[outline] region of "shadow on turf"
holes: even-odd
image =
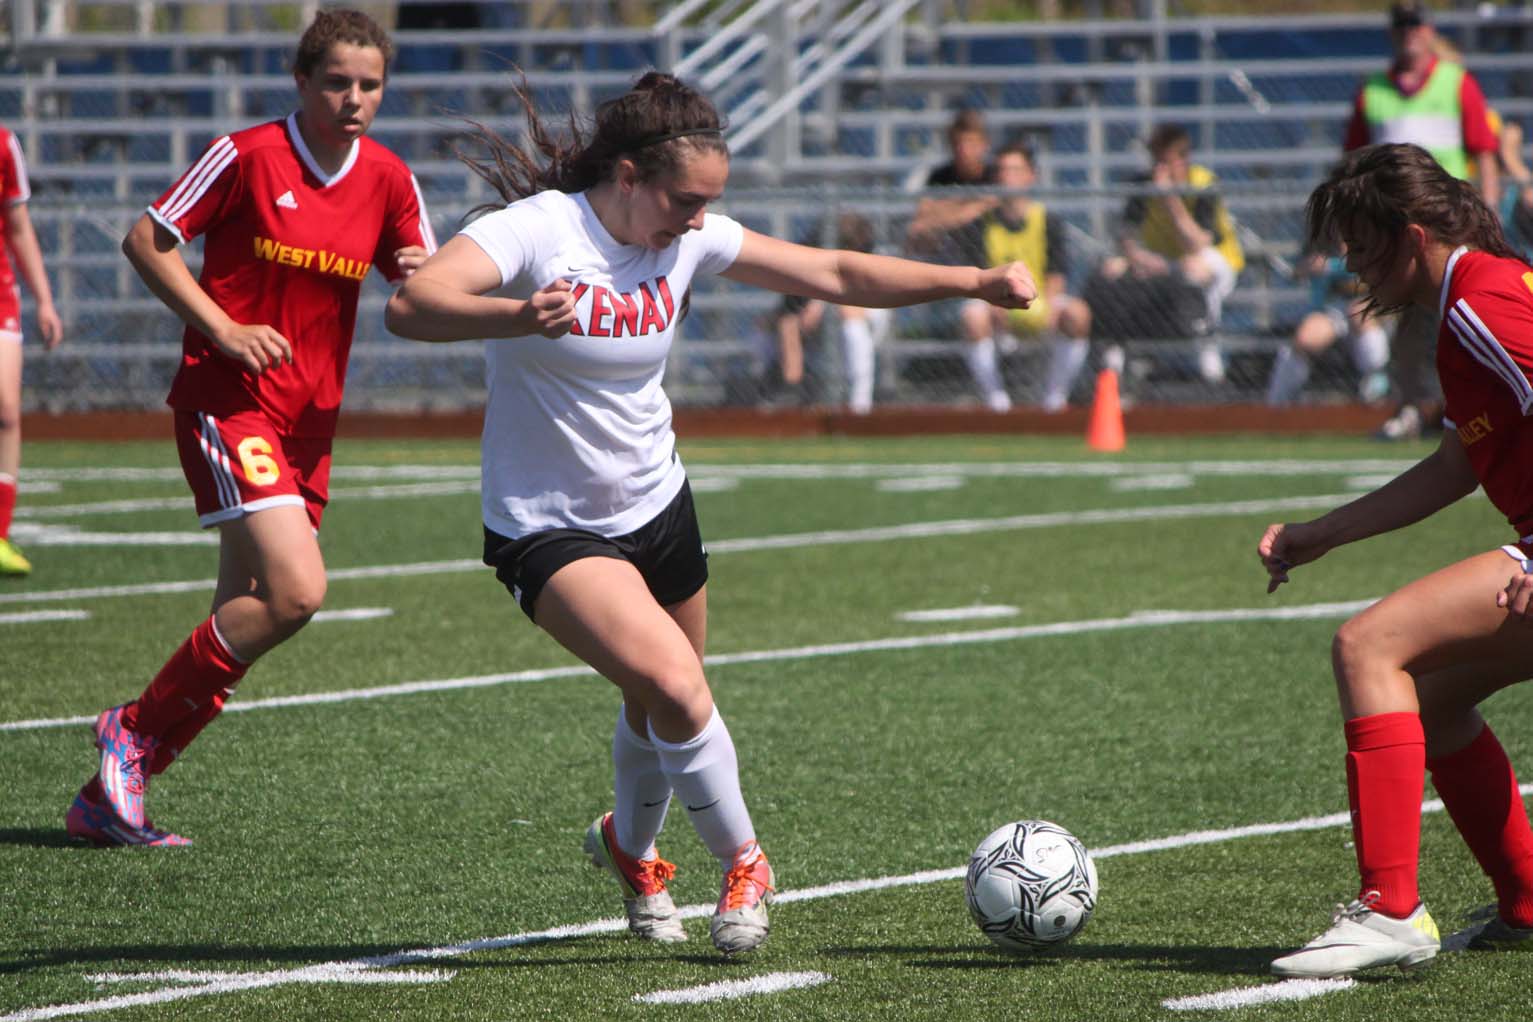
[[[1219,947],[1136,945],[1096,945],[1082,944],[1038,954],[1011,953],[982,946],[905,945],[855,946],[824,949],[825,954],[852,958],[885,955],[909,957],[908,965],[918,968],[972,970],[1060,967],[1079,960],[1131,962],[1146,970],[1207,973],[1224,975],[1267,974],[1271,959],[1289,949],[1284,947]]]
[[[63,948],[20,952],[15,959],[0,960],[0,976],[38,969],[72,966],[92,967],[107,963],[142,962],[169,967],[206,963],[232,963],[243,970],[285,965],[306,966],[321,963],[396,956],[412,947],[433,947],[428,939],[414,944],[356,945],[254,946],[219,944],[161,945],[114,945],[75,949]],[[730,968],[750,966],[754,960],[751,956],[723,957],[716,953],[675,953],[675,945],[636,945],[625,934],[607,937],[561,938],[534,941],[513,950],[524,955],[536,949],[556,953],[545,957],[521,957],[511,962],[487,949],[478,957],[456,956],[446,960],[426,957],[397,962],[397,967],[446,963],[451,969],[507,969],[633,965],[641,949],[658,961]]]
[[[62,828],[0,828],[0,845],[11,845],[35,847],[69,847],[88,849],[94,847],[84,842],[74,839]]]

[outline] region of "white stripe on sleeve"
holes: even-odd
[[[215,141],[185,176],[159,209],[162,216],[172,223],[179,221],[202,197],[221,173],[238,155],[237,148],[227,135]]]
[[[1522,369],[1510,355],[1488,327],[1471,308],[1466,299],[1460,299],[1449,311],[1447,319],[1451,330],[1461,344],[1475,360],[1502,379],[1513,392],[1524,416],[1533,411],[1533,388]]]
[[[31,196],[30,186],[25,157],[18,140],[13,132],[8,139],[8,145],[16,174],[18,193],[16,197],[11,200],[12,205],[28,201]]]

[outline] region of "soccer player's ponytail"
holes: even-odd
[[[628,93],[598,106],[590,128],[583,127],[572,111],[564,138],[555,138],[541,121],[524,76],[512,89],[524,108],[527,124],[526,137],[532,151],[510,142],[482,124],[470,121],[474,128],[472,139],[486,154],[478,157],[458,149],[458,158],[496,190],[506,203],[549,189],[572,193],[586,190],[608,178],[619,159],[627,159],[635,165],[640,180],[649,181],[679,168],[684,156],[699,152],[717,152],[728,157],[721,118],[710,100],[669,73],[647,72]],[[470,210],[471,215],[499,208],[491,203]]]
[[[1426,149],[1410,144],[1384,144],[1351,151],[1311,195],[1306,206],[1306,235],[1310,251],[1336,251],[1350,238],[1369,239],[1369,261],[1392,262],[1404,231],[1408,224],[1420,225],[1437,241],[1455,248],[1461,245],[1502,257],[1521,258],[1506,240],[1498,217],[1485,203],[1471,183],[1451,176]],[[1378,305],[1370,297],[1367,308],[1372,315],[1399,311]]]

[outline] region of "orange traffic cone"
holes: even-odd
[[[1111,368],[1104,368],[1098,374],[1094,397],[1089,416],[1086,435],[1087,445],[1094,450],[1110,452],[1123,450],[1125,446],[1125,436],[1120,399],[1117,373]]]

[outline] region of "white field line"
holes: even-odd
[[[1261,985],[1165,1000],[1161,1004],[1167,1009],[1180,1011],[1195,1010],[1226,1010],[1280,1002],[1304,1000],[1352,988],[1357,982],[1349,978],[1331,978],[1327,979],[1293,979]]]
[[[365,607],[331,610],[321,610],[313,615],[311,622],[316,623],[370,620],[391,617],[394,612],[392,608],[383,607]]]
[[[965,484],[965,479],[959,476],[939,475],[922,475],[923,476],[889,478],[878,481],[875,488],[879,491],[895,493],[906,492],[939,492],[961,489]]]
[[[192,530],[177,531],[89,532],[73,525],[48,525],[15,520],[11,532],[29,546],[206,546],[217,545],[218,537],[215,533]]]
[[[0,1016],[0,1022],[25,1022],[98,1013],[125,1007],[155,1004],[203,996],[303,982],[338,982],[364,969],[394,970],[402,966],[462,957],[470,954],[626,931],[626,919],[609,918],[492,938],[478,938],[454,944],[261,973],[233,974],[219,982],[187,987],[169,987],[140,994],[27,1009]],[[1310,831],[1342,826],[1350,822],[1347,812],[1330,815],[1181,834],[1094,849],[1089,853],[1096,861],[1117,856],[1211,844],[1257,836]],[[789,903],[958,880],[965,874],[965,866],[902,875],[845,881],[779,892],[775,901]],[[711,902],[684,906],[679,910],[684,919],[710,916],[715,907]],[[1441,801],[1423,802],[1423,813],[1441,812]],[[1533,793],[1533,784],[1522,785],[1523,794]]]
[[[447,981],[456,976],[456,972],[439,970],[385,971],[355,965],[333,964],[329,966],[316,966],[314,976],[302,981],[353,984],[373,984],[392,983],[421,984]],[[100,984],[163,983],[169,982],[196,985],[215,984],[231,978],[251,974],[198,970],[173,970],[120,974],[104,973],[88,975],[86,980]]]
[[[851,530],[830,530],[773,536],[709,541],[709,554],[718,554],[948,536],[1066,526],[1109,524],[1294,511],[1333,507],[1350,499],[1353,495],[1339,494],[1200,504],[1181,504],[1122,509],[1103,509],[929,522]],[[138,596],[213,590],[215,580],[203,579],[0,594],[0,604]],[[328,581],[392,577],[487,570],[479,559],[462,559],[328,570]]]
[[[1019,613],[1018,607],[1006,605],[975,605],[961,607],[908,611],[897,614],[896,619],[914,623],[955,621],[962,620],[989,619],[1014,616]]]
[[[932,474],[983,477],[1036,478],[1106,478],[1147,474],[1191,473],[1195,475],[1291,477],[1301,475],[1368,474],[1391,478],[1415,464],[1413,460],[1389,459],[1268,459],[1242,460],[1147,462],[1025,462],[753,464],[688,462],[689,475],[738,478],[815,480],[907,477]],[[26,468],[25,479],[63,482],[183,482],[179,467],[138,467]],[[338,465],[332,471],[333,480],[479,480],[479,465],[437,465],[407,464],[390,466]]]
[[[809,988],[831,982],[832,976],[816,971],[798,972],[774,972],[739,980],[721,981],[683,989],[664,990],[634,996],[634,1002],[646,1004],[694,1004],[734,999],[789,990]]]
[[[1113,479],[1108,488],[1118,492],[1185,489],[1193,486],[1195,481],[1192,475],[1184,473],[1169,473],[1154,475],[1124,476]]]
[[[135,498],[71,504],[45,505],[23,505],[15,510],[17,521],[171,510],[193,513],[193,502],[189,495],[158,498]],[[360,487],[337,487],[330,490],[330,499],[389,499],[405,497],[437,496],[476,493],[480,492],[477,475],[474,480],[391,484]]]
[[[1063,622],[982,630],[901,637],[710,655],[704,658],[709,669],[732,665],[1011,641],[1174,625],[1281,620],[1325,619],[1350,616],[1372,604],[1372,600],[1284,607],[1235,609],[1215,611],[1139,611],[1125,617]],[[337,703],[587,676],[594,677],[596,672],[583,664],[562,667],[403,683],[364,689],[352,689],[231,702],[223,712],[234,712]],[[48,729],[91,723],[96,717],[90,716],[0,722],[0,732]]]
[[[11,613],[0,613],[0,625],[44,622],[88,620],[91,616],[89,612],[84,610],[41,610]]]
[[[1115,489],[1150,489],[1189,485],[1196,476],[1275,476],[1363,474],[1378,486],[1411,465],[1403,461],[1365,459],[1344,461],[1253,461],[1142,463],[913,463],[826,465],[694,465],[689,468],[694,492],[718,492],[732,488],[744,479],[799,480],[877,479],[886,491],[959,488],[967,478],[1104,478],[1122,481]],[[341,466],[332,471],[332,479],[431,481],[333,488],[331,498],[378,499],[470,493],[479,490],[479,466],[405,466]],[[170,510],[191,510],[189,496],[138,498],[64,505],[22,506],[14,512],[19,520]],[[27,477],[55,482],[40,484],[57,489],[58,481],[182,481],[181,471],[173,468],[99,469],[30,469]]]

